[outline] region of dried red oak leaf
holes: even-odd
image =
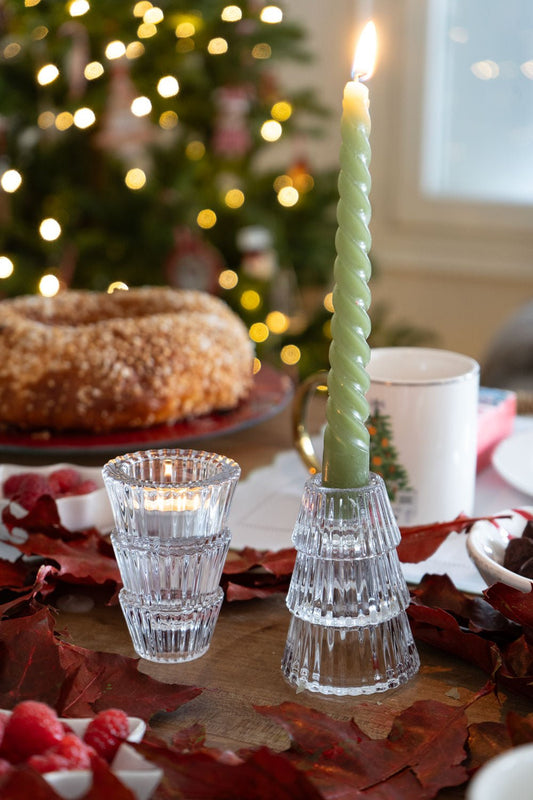
[[[522,592],[504,584],[500,583],[496,583],[483,592],[484,596],[491,605],[499,611],[507,618],[525,627],[533,627],[533,592]]]
[[[0,589],[18,589],[24,587],[28,578],[31,569],[20,559],[14,562],[10,562],[0,558]]]
[[[504,723],[488,721],[477,723],[471,723],[468,729],[469,733],[468,740],[468,751],[469,755],[468,768],[470,773],[474,772],[485,763],[492,758],[511,747],[513,743],[506,727]]]
[[[109,707],[117,707],[123,709],[127,714],[149,720],[157,711],[172,711],[201,694],[202,688],[174,683],[162,683],[138,671],[140,660],[111,653],[95,652],[63,642],[60,646],[60,660],[62,668],[65,672],[65,681],[60,699],[61,715],[77,717],[88,716]]]
[[[452,612],[434,605],[439,594],[434,585],[442,587],[444,596],[455,588],[447,576],[426,576],[422,585],[433,587],[430,598],[426,600],[423,592],[414,591],[411,603],[407,610],[413,634],[417,640],[422,641],[453,654],[476,665],[493,677],[502,665],[502,658],[498,646],[489,639],[481,637],[478,633],[467,629],[458,621]]]
[[[274,594],[288,590],[289,585],[289,581],[284,582],[277,582],[271,585],[267,585],[260,583],[255,585],[249,586],[231,582],[223,585],[227,602],[242,601],[253,599],[264,599]]]
[[[414,603],[430,607],[443,609],[453,614],[462,625],[475,632],[483,631],[490,632],[509,639],[517,638],[521,632],[518,626],[510,621],[486,600],[481,598],[468,595],[458,589],[447,575],[429,575],[425,574],[417,587],[411,588],[411,598]]]
[[[8,504],[2,511],[2,522],[10,532],[15,528],[20,528],[29,533],[35,532],[44,534],[53,538],[67,538],[74,535],[61,525],[56,503],[54,499],[48,495],[44,495],[38,498],[38,499],[30,510],[21,516],[13,513],[13,504]]]
[[[75,538],[66,541],[59,539],[52,539],[45,535],[38,533],[30,534],[27,541],[17,546],[21,553],[27,555],[40,556],[59,565],[57,577],[70,583],[77,583],[102,584],[108,581],[117,584],[121,582],[119,570],[111,548],[94,528]]]
[[[37,698],[55,707],[60,694],[63,677],[60,665],[59,648],[53,636],[53,621],[49,610],[43,607],[30,615],[0,621],[0,708],[13,708],[19,701]]]
[[[523,694],[529,697],[533,697],[533,648],[524,635],[522,636],[505,648],[502,652],[503,663],[498,673],[498,685],[505,690]]]
[[[290,575],[292,573],[296,556],[296,550],[293,548],[287,548],[277,551],[262,551],[251,548],[243,548],[241,551],[230,550],[223,571],[224,575],[231,576],[233,580],[237,575],[243,575],[247,574],[252,570],[256,570],[262,568],[272,575],[279,577]]]
[[[297,769],[284,755],[262,748],[249,754],[244,758],[239,758],[235,754],[213,749],[197,748],[191,752],[182,752],[177,739],[175,745],[168,745],[149,735],[135,749],[164,770],[164,776],[153,796],[153,800],[170,800],[170,798],[185,797],[189,800],[235,800],[240,797],[254,800],[324,800],[322,796],[305,774]]]
[[[297,552],[292,548],[287,548],[276,552],[270,551],[260,551],[248,548],[238,551],[230,551],[225,565],[221,583],[225,591],[227,601],[246,600],[257,598],[265,598],[275,593],[288,591],[290,580]]]
[[[139,660],[110,653],[95,652],[63,642],[54,635],[54,619],[48,608],[42,607],[29,615],[0,621],[0,708],[11,708],[22,700],[38,698],[55,708],[61,716],[81,717],[92,716],[100,710],[113,706],[122,708],[127,713],[147,720],[159,710],[171,711],[200,694],[202,689],[189,686],[161,683],[138,671]]]
[[[339,722],[315,710],[292,703],[284,703],[276,707],[255,707],[258,712],[275,720],[286,730],[291,738],[291,748],[284,752],[298,768],[304,770],[326,798],[357,797],[356,790],[364,797],[395,798],[408,797],[412,800],[433,797],[444,787],[457,786],[465,782],[468,775],[463,763],[466,757],[467,721],[464,708],[455,708],[436,701],[419,701],[395,716],[388,737],[372,740],[353,721]]]
[[[477,517],[473,518],[460,515],[452,521],[418,526],[401,526],[401,541],[397,548],[398,555],[401,562],[412,563],[418,563],[427,559],[437,550],[450,533],[455,532],[467,531],[474,523],[482,520],[493,521],[501,516]]]

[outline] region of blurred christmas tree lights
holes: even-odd
[[[279,84],[279,63],[283,58],[306,59],[301,28],[286,21],[281,5],[247,0],[232,5],[214,0],[133,3],[122,0],[24,0],[4,0],[0,13],[1,104],[0,133],[0,290],[3,295],[37,292],[49,295],[67,286],[103,290],[149,283],[197,288],[219,293],[245,318],[259,354],[307,371],[327,361],[328,336],[322,327],[312,355],[306,360],[306,333],[319,330],[303,312],[299,299],[302,286],[329,286],[334,256],[335,207],[337,196],[335,172],[316,173],[305,161],[305,139],[319,131],[323,112],[310,89],[288,95]],[[237,242],[239,230],[261,225],[270,234],[277,264],[263,277],[246,274]],[[279,168],[261,168],[261,155],[283,141],[294,140],[290,164],[282,147]]]

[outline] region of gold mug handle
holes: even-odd
[[[321,370],[307,377],[298,387],[295,392],[292,405],[292,433],[294,445],[303,463],[311,474],[315,474],[321,471],[321,464],[316,455],[310,434],[307,429],[307,417],[311,400],[317,393],[327,395],[327,382],[328,370]]]

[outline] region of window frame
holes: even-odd
[[[453,199],[423,193],[421,177],[426,88],[425,71],[426,57],[426,36],[429,3],[425,0],[375,0],[373,16],[377,24],[380,48],[377,72],[369,83],[372,124],[372,218],[373,254],[375,261],[393,269],[458,272],[471,275],[505,275],[511,278],[533,277],[533,205],[470,201],[463,198]]]

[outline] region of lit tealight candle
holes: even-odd
[[[332,341],[329,354],[328,399],[326,414],[327,423],[324,435],[323,484],[334,489],[366,486],[369,478],[369,435],[365,424],[369,411],[365,395],[369,385],[369,378],[365,369],[371,355],[367,340],[371,328],[368,310],[371,298],[368,283],[371,273],[369,254],[371,242],[369,227],[371,212],[369,197],[371,182],[369,167],[371,153],[369,144],[370,124],[368,88],[360,81],[370,77],[373,71],[376,51],[376,33],[374,24],[370,21],[363,31],[354,58],[353,79],[345,85],[341,126],[342,143],[340,154],[339,199],[337,210],[336,258],[334,272],[333,306],[334,312],[331,325]]]

